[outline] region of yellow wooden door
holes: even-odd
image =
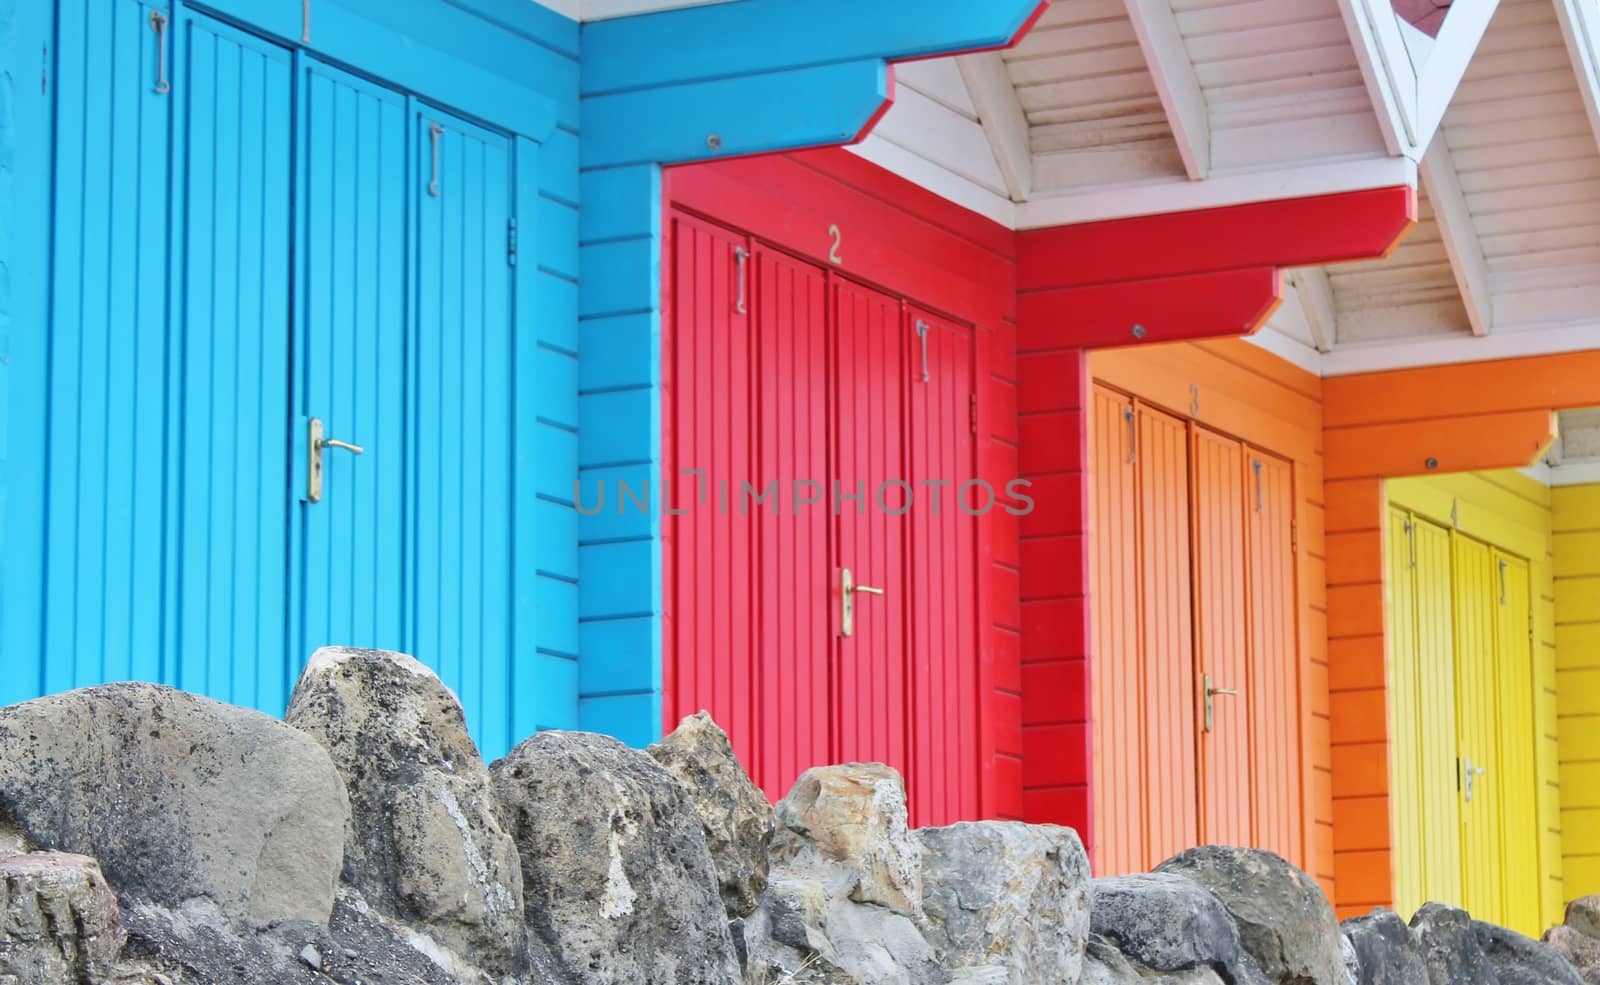
[[[1454,538],[1455,590],[1457,730],[1461,777],[1461,828],[1462,906],[1483,920],[1498,921],[1503,911],[1503,802],[1501,794],[1500,755],[1496,621],[1498,605],[1498,574],[1492,549],[1476,541],[1458,535]]]
[[[1498,795],[1502,810],[1502,877],[1503,909],[1498,922],[1531,936],[1537,936],[1542,929],[1538,806],[1539,788],[1537,776],[1531,591],[1529,562],[1497,550],[1493,554],[1497,590],[1495,663],[1498,675],[1498,760],[1491,768],[1499,774]]]
[[[1397,912],[1408,918],[1428,897],[1424,873],[1423,791],[1421,782],[1422,708],[1418,638],[1418,600],[1416,566],[1416,530],[1411,516],[1404,510],[1390,508],[1387,547],[1387,580],[1390,646],[1388,672],[1391,790],[1390,805],[1393,835],[1394,902]]]

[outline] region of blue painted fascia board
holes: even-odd
[[[920,58],[1008,45],[1040,10],[1041,0],[795,0],[747,0],[737,3],[704,5],[590,23],[583,25],[581,90],[587,96],[852,61]]]

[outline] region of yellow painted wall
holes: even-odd
[[[1553,490],[1515,471],[1503,471],[1389,480],[1385,491],[1392,504],[1529,562],[1529,584],[1533,605],[1533,766],[1540,790],[1534,823],[1539,831],[1537,889],[1528,886],[1528,892],[1537,892],[1544,927],[1559,921],[1570,892],[1564,892],[1563,819],[1562,783],[1573,776],[1573,770],[1593,769],[1593,788],[1600,794],[1600,751],[1594,751],[1590,764],[1567,763],[1561,741],[1568,732],[1558,732],[1557,706],[1556,563],[1553,552]],[[1600,552],[1594,552],[1596,575],[1589,585],[1589,600],[1600,610]],[[1591,674],[1600,679],[1600,645],[1589,646]],[[1592,614],[1591,644],[1600,644],[1600,613]],[[1592,863],[1600,866],[1600,836],[1597,832],[1589,849]],[[1396,829],[1393,842],[1399,850],[1412,835]],[[1600,826],[1600,800],[1593,802],[1591,829]],[[1600,725],[1600,705],[1596,705],[1593,725]],[[1600,519],[1590,523],[1600,539]],[[1526,934],[1543,928],[1519,927]],[[1592,502],[1600,505],[1600,491]]]
[[[1556,611],[1557,675],[1564,852],[1565,894],[1569,899],[1600,892],[1600,485],[1561,487],[1552,490]]]

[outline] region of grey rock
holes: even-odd
[[[923,904],[928,924],[927,937],[943,967],[974,982],[991,980],[1009,985],[1030,985],[1035,982],[1075,982],[1080,976],[1089,921],[1089,861],[1076,832],[1068,828],[1010,822],[973,822],[915,831],[923,861]]]
[[[1096,879],[1091,882],[1091,931],[1134,963],[1159,974],[1209,969],[1230,985],[1264,985],[1267,979],[1241,945],[1238,929],[1228,911],[1214,894],[1191,879],[1171,873],[1153,873]]]
[[[516,845],[497,817],[489,773],[468,733],[460,701],[431,670],[408,655],[385,651],[326,647],[313,654],[293,693],[284,719],[326,748],[349,793],[353,815],[344,851],[343,878],[378,912],[424,930],[433,939],[498,975],[517,972],[524,923],[521,872]]]
[[[1553,950],[1568,961],[1588,985],[1600,985],[1600,939],[1583,934],[1564,923],[1551,929],[1543,936],[1543,941]]]
[[[1578,973],[1564,957],[1548,946],[1514,931],[1481,921],[1473,921],[1472,929],[1477,942],[1500,985],[1586,985]]]
[[[117,902],[94,859],[85,856],[54,852],[0,856],[0,980],[9,975],[30,985],[66,985],[103,980],[124,941]]]
[[[1439,903],[1430,902],[1419,908],[1409,924],[1427,968],[1430,985],[1498,985],[1496,974],[1479,944],[1470,917],[1465,911]]]
[[[1346,920],[1342,925],[1343,934],[1355,959],[1354,978],[1356,985],[1429,985],[1428,970],[1417,941],[1406,923],[1392,910],[1376,909],[1367,915]]]
[[[1272,852],[1223,846],[1205,846],[1184,851],[1159,865],[1155,871],[1180,875],[1201,884],[1222,902],[1237,925],[1241,943],[1267,977],[1278,985],[1346,985],[1338,921],[1319,884],[1307,874]]]
[[[802,877],[790,878],[782,867],[775,867],[760,911],[771,919],[768,935],[756,935],[750,965],[753,982],[791,982],[809,985],[923,985],[942,980],[934,952],[910,917],[877,905],[852,902],[847,896],[832,894],[823,882]]]
[[[1565,912],[1564,926],[1593,939],[1600,939],[1600,894],[1577,898],[1569,903]]]
[[[297,919],[325,925],[332,908],[350,812],[344,786],[325,751],[305,734],[263,714],[156,685],[120,683],[61,693],[0,709],[0,807],[38,847],[94,856],[122,901],[141,900],[172,906],[201,895],[215,901],[229,916],[259,927]]]
[[[880,905],[898,913],[920,918],[922,893],[922,861],[919,843],[909,835],[904,781],[896,771],[884,764],[850,764],[813,768],[802,774],[774,811],[777,825],[770,852],[770,865],[826,870],[844,882],[843,893],[855,902]]]
[[[1211,966],[1202,964],[1166,972],[1157,971],[1130,959],[1108,940],[1095,934],[1090,934],[1086,942],[1084,962],[1078,985],[1228,985]]]
[[[684,718],[675,731],[646,750],[688,790],[691,801],[702,822],[719,881],[721,895],[729,918],[742,918],[755,911],[768,879],[768,849],[774,830],[772,806],[738,763],[727,736],[704,711]]]
[[[311,944],[307,944],[301,951],[299,955],[301,961],[309,967],[315,969],[319,969],[322,965],[322,959],[321,955],[315,946]]]
[[[683,786],[649,756],[602,735],[548,731],[528,738],[490,768],[503,825],[516,841],[521,860],[526,918],[531,928],[577,982],[624,985],[733,985],[740,976],[715,871],[701,822]]]

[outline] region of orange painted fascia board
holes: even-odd
[[[1536,357],[1466,363],[1336,377],[1323,381],[1326,422],[1329,429],[1381,423],[1431,420],[1443,416],[1486,415],[1525,410],[1565,410],[1600,406],[1600,348]]]
[[[1555,413],[1547,408],[1328,429],[1324,435],[1326,477],[1329,481],[1357,478],[1384,479],[1441,472],[1465,472],[1524,467],[1535,461],[1557,434]]]

